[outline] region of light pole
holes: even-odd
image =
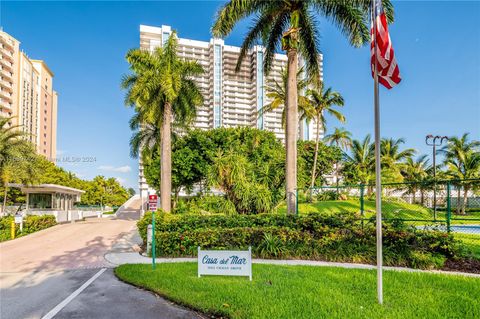
[[[434,215],[434,219],[435,221],[437,217],[436,196],[436,147],[442,145],[444,141],[448,140],[448,136],[434,136],[430,134],[428,135],[427,135],[425,139],[426,145],[431,146],[432,146],[433,153],[432,151],[433,157],[433,168],[434,188],[433,201]]]

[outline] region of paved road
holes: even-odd
[[[104,259],[105,254],[111,252],[132,252],[138,249],[138,235],[135,231],[135,223],[139,216],[137,208],[139,203],[135,202],[118,213],[118,217],[113,219],[89,219],[84,222],[59,225],[43,231],[11,241],[0,243],[0,319],[35,318],[140,318],[200,318],[196,314],[176,306],[150,293],[120,282],[113,274],[113,266]]]

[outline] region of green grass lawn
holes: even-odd
[[[433,220],[433,210],[414,204],[398,202],[382,201],[383,218],[394,218],[426,220]],[[329,213],[333,214],[341,212],[349,212],[360,213],[360,201],[356,199],[340,201],[319,201],[311,203],[299,203],[299,213],[302,214],[317,212]],[[480,224],[480,211],[469,212],[467,215],[458,215],[452,214],[452,224]],[[364,200],[364,209],[365,217],[368,218],[375,216],[375,201],[371,200]],[[446,219],[444,210],[437,212],[437,219],[443,221]],[[281,205],[278,209],[278,213],[282,214],[286,214],[286,205]],[[424,224],[424,221],[419,224]]]
[[[480,259],[480,234],[477,235],[471,234],[454,233],[454,237],[464,242],[467,247],[472,251],[475,257],[475,258]]]
[[[121,279],[132,284],[151,290],[174,301],[205,313],[221,315],[231,318],[397,318],[480,318],[480,278],[475,278],[447,275],[385,271],[384,276],[384,306],[379,306],[376,301],[376,272],[371,270],[347,269],[328,267],[253,265],[253,281],[238,277],[218,277],[210,276],[197,278],[197,263],[176,263],[174,264],[157,264],[157,269],[153,271],[151,265],[122,265],[115,269],[116,275]]]

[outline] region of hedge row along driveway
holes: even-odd
[[[254,257],[285,259],[301,259],[364,263],[374,264],[376,260],[375,226],[373,221],[361,221],[355,214],[349,213],[329,214],[315,213],[297,216],[291,216],[272,214],[244,215],[173,215],[156,212],[156,255],[163,257],[182,257],[195,256],[199,245],[204,249],[246,249],[251,245]],[[464,271],[480,270],[480,261],[464,244],[445,232],[419,230],[414,227],[404,225],[400,222],[386,222],[383,229],[384,239],[384,264],[391,266],[402,266],[425,269],[455,268],[462,269],[462,265],[468,265]],[[137,223],[141,237],[146,241],[146,230],[152,215],[148,213]]]

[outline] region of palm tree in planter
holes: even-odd
[[[351,147],[352,143],[351,133],[345,129],[343,128],[335,128],[334,132],[326,136],[325,136],[324,140],[331,145],[334,145],[339,148],[344,152],[345,152]],[[335,163],[335,171],[336,179],[337,191],[338,193],[339,175],[339,162]]]
[[[318,55],[318,41],[319,35],[316,14],[320,15],[333,22],[349,40],[352,45],[359,47],[369,41],[369,26],[367,25],[371,4],[371,0],[351,1],[307,0],[302,1],[297,0],[272,1],[268,0],[229,0],[218,12],[212,30],[214,36],[221,37],[227,36],[239,21],[251,16],[255,16],[252,26],[249,30],[243,42],[237,63],[237,72],[240,68],[241,64],[249,49],[261,41],[265,47],[264,70],[267,75],[270,70],[279,43],[287,55],[287,65],[288,83],[286,93],[286,166],[286,182],[287,210],[291,215],[295,210],[295,200],[294,195],[297,179],[297,156],[296,151],[298,120],[298,93],[296,77],[299,63],[298,59],[300,53],[306,62],[306,72],[313,82],[320,83],[320,65]],[[389,23],[393,21],[393,9],[389,0],[384,0],[383,2]]]
[[[445,155],[444,165],[446,166],[447,170],[446,174],[457,180],[462,180],[480,178],[480,141],[470,141],[468,132],[461,137],[453,137],[449,138],[448,144],[439,151]],[[468,192],[471,190],[472,186],[471,182],[465,181],[457,183],[457,213],[465,215],[468,196]],[[461,190],[463,186],[463,202],[461,206],[460,205]]]
[[[145,125],[149,133],[132,139],[132,146],[137,148],[131,153],[138,156],[139,148],[144,146],[156,148],[160,147],[161,157],[160,191],[161,207],[166,212],[171,212],[171,193],[172,189],[171,174],[172,151],[171,147],[172,129],[172,120],[176,123],[186,123],[193,120],[196,111],[196,107],[202,104],[203,98],[200,90],[193,78],[200,75],[204,72],[202,66],[196,62],[183,60],[178,57],[177,52],[178,41],[174,31],[163,47],[159,47],[151,52],[141,49],[133,49],[127,53],[126,58],[130,65],[131,74],[124,76],[121,87],[127,90],[125,101],[127,105],[135,107],[138,118],[131,121],[138,123],[131,123],[133,127]],[[152,143],[151,133],[158,134],[159,143]]]
[[[333,107],[337,106],[342,107],[344,104],[344,100],[340,93],[334,91],[330,88],[324,90],[323,81],[319,85],[317,90],[311,89],[307,90],[307,95],[309,98],[309,106],[302,117],[309,121],[314,120],[316,127],[315,145],[314,160],[311,177],[311,185],[312,193],[316,178],[316,168],[318,156],[318,149],[320,137],[320,130],[326,131],[326,115],[327,113],[341,122],[345,122],[345,116]],[[337,192],[338,194],[338,187]]]

